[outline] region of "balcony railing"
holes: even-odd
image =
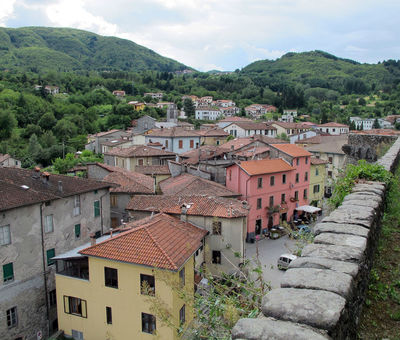
[[[61,275],[87,280],[89,280],[89,273],[88,260],[89,259],[85,258],[84,259],[74,260],[57,260],[57,268],[56,273]]]

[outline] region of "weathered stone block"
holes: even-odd
[[[314,330],[310,327],[290,322],[277,320],[270,318],[263,318],[259,319],[240,319],[232,330],[232,339],[261,340],[286,340],[290,339],[303,340],[326,340],[331,338],[319,330]]]
[[[313,230],[315,235],[318,235],[325,232],[354,235],[363,237],[367,238],[369,233],[369,229],[358,225],[350,224],[345,224],[326,222],[328,223],[320,223],[316,224]]]
[[[335,210],[328,216],[321,221],[323,222],[347,223],[361,225],[369,228],[373,223],[376,216],[376,213],[374,209],[369,207],[359,207],[361,206],[354,207],[345,205],[341,205],[340,207]]]
[[[351,294],[352,286],[352,278],[350,275],[330,270],[309,268],[295,268],[287,270],[281,281],[281,288],[290,288],[313,289],[328,291],[338,294],[346,298]]]
[[[306,324],[315,327],[326,330],[331,330],[337,325],[344,311],[346,300],[337,294],[327,291],[304,289],[284,288],[274,289],[263,297],[262,308],[264,315],[284,320]]]
[[[380,203],[377,202],[373,200],[368,199],[368,196],[364,196],[365,199],[361,200],[349,200],[343,201],[343,203],[341,204],[348,206],[355,206],[370,207],[376,210],[378,210],[380,207]]]
[[[356,192],[348,195],[344,198],[343,202],[354,200],[365,200],[374,201],[380,204],[383,202],[383,197],[379,195],[377,195],[373,193],[367,192]]]
[[[353,187],[352,192],[370,192],[374,193],[378,195],[383,195],[385,190],[385,188],[383,185],[365,184],[357,184]]]
[[[322,233],[315,237],[314,242],[314,243],[319,244],[341,245],[345,246],[356,247],[360,248],[365,251],[367,244],[367,239],[364,237],[357,236],[353,235],[339,234],[333,233]]]
[[[302,256],[327,258],[341,261],[360,262],[363,260],[364,254],[363,250],[359,248],[352,247],[346,246],[330,245],[320,244],[308,244],[302,251]]]
[[[315,257],[300,257],[290,263],[289,268],[307,268],[324,269],[328,269],[339,272],[345,273],[351,275],[352,277],[356,277],[358,273],[359,269],[359,265],[355,263],[348,262],[329,259],[325,258]]]

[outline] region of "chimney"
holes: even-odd
[[[62,181],[58,181],[58,190],[61,194],[63,191],[63,186]]]
[[[96,244],[96,240],[95,233],[91,233],[90,236],[91,246],[97,245]]]
[[[183,203],[181,206],[181,214],[180,218],[182,221],[186,221],[187,219],[187,212],[190,207],[190,204]]]
[[[33,172],[32,178],[37,179],[41,178],[40,177],[40,167],[36,166],[34,169],[34,174]]]
[[[231,145],[231,151],[234,151],[234,145]]]
[[[42,181],[44,184],[48,184],[50,175],[51,174],[47,172],[43,172],[42,175]]]

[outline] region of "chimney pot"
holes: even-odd
[[[90,236],[91,246],[97,245],[96,244],[96,240],[95,233],[91,233]]]

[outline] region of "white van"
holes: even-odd
[[[296,255],[288,254],[282,254],[279,258],[277,262],[278,269],[282,269],[284,270],[288,269],[290,263],[298,257]]]

